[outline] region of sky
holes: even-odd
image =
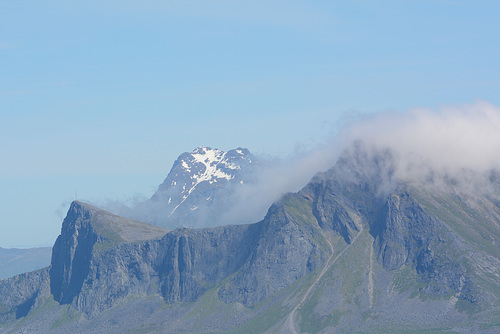
[[[214,1],[133,1],[91,0],[79,3],[63,1],[24,1],[4,0],[0,7],[0,247],[51,246],[59,233],[62,221],[71,201],[76,199],[99,203],[110,199],[126,201],[139,196],[150,197],[166,176],[177,156],[198,146],[208,146],[225,150],[246,146],[253,154],[284,157],[313,148],[331,139],[349,119],[388,111],[402,113],[413,108],[437,108],[486,101],[494,106],[500,106],[500,20],[500,1],[425,0],[421,1]]]

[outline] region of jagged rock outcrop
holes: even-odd
[[[375,248],[377,249],[379,262],[388,270],[393,270],[405,265],[413,265],[418,273],[428,285],[422,290],[431,295],[443,295],[456,294],[460,298],[475,302],[476,297],[471,277],[466,274],[465,268],[457,259],[453,260],[447,249],[451,246],[456,249],[467,248],[464,244],[457,241],[443,223],[425,211],[410,193],[404,187],[396,190],[386,201],[383,211],[384,215],[380,221],[375,236]]]
[[[76,308],[90,315],[110,307],[129,295],[160,294],[168,304],[180,301],[191,302],[196,300],[208,289],[233,274],[234,278],[220,290],[219,296],[227,302],[236,301],[250,307],[314,270],[321,264],[325,257],[319,243],[310,237],[320,233],[312,226],[300,224],[287,213],[283,203],[274,205],[265,220],[257,224],[228,226],[195,230],[179,229],[169,232],[160,228],[130,221],[83,203],[73,202],[63,223],[62,231],[54,246],[54,254],[50,273],[51,291],[55,300],[62,304],[72,303]],[[141,240],[138,233],[145,230],[149,240]],[[135,240],[126,240],[123,235],[135,235]]]
[[[50,274],[50,288],[55,300],[63,304],[71,303],[75,297],[79,297],[83,285],[86,281],[97,255],[103,250],[117,244],[127,242],[136,242],[163,236],[167,231],[160,228],[117,216],[87,204],[76,201],[71,204],[67,215],[63,222],[61,233],[54,244]]]
[[[328,252],[322,243],[322,235],[316,222],[312,224],[305,224],[289,211],[289,202],[294,197],[302,199],[299,195],[291,194],[272,206],[263,222],[259,223],[261,227],[259,238],[255,240],[255,245],[245,262],[236,274],[225,287],[219,290],[218,296],[226,302],[238,301],[247,306],[251,306],[267,298],[318,268],[326,259]]]
[[[95,253],[92,258],[88,274],[76,302],[77,307],[89,314],[105,309],[115,304],[121,299],[131,295],[160,294],[167,303],[194,301],[209,288],[237,270],[247,258],[259,231],[259,225],[233,226],[191,231],[186,229],[181,229],[170,232],[160,239],[134,243],[120,243],[104,251]]]
[[[356,217],[369,227],[370,232],[375,239],[374,246],[379,263],[388,271],[411,265],[427,284],[422,290],[431,295],[445,295],[456,294],[459,298],[466,299],[472,302],[476,300],[478,291],[474,287],[472,278],[467,274],[464,266],[449,249],[458,249],[467,248],[466,244],[458,240],[453,232],[437,217],[426,210],[412,194],[418,191],[412,185],[393,177],[392,156],[389,151],[370,154],[360,143],[356,143],[343,153],[333,168],[316,176],[312,180],[300,193],[314,200],[313,212],[322,227],[338,232],[348,244],[359,229],[351,217]]]

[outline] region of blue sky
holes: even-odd
[[[65,1],[21,1],[7,0],[0,3],[0,208],[0,247],[20,247],[52,245],[60,230],[60,226],[70,201],[76,198],[97,202],[113,199],[126,199],[139,194],[150,196],[166,175],[177,155],[201,145],[227,149],[242,146],[257,154],[285,156],[300,148],[314,147],[332,136],[341,122],[354,114],[367,114],[385,110],[404,111],[411,108],[470,103],[480,99],[500,106],[500,3],[496,1],[251,1],[86,1],[77,4]]]

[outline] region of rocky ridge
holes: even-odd
[[[81,331],[111,329],[116,332],[147,327],[154,331],[169,332],[183,331],[192,332],[327,332],[424,330],[437,333],[444,328],[453,332],[494,333],[498,328],[500,297],[497,283],[500,278],[500,202],[494,193],[479,194],[450,183],[446,189],[394,179],[390,153],[369,154],[361,147],[355,146],[343,154],[333,168],[316,176],[298,193],[286,195],[271,207],[263,221],[253,224],[200,229],[178,229],[170,231],[116,216],[81,202],[73,202],[63,223],[61,235],[56,242],[50,269],[0,281],[1,314],[6,329],[15,318],[25,319],[25,326],[57,326],[55,332],[76,328]],[[50,321],[37,315],[51,297],[55,300],[53,316]],[[75,310],[79,322],[69,321],[65,310]]]

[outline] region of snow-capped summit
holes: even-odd
[[[230,202],[231,194],[239,187],[244,186],[246,182],[251,182],[251,171],[257,163],[255,157],[245,148],[238,148],[225,152],[221,150],[203,146],[195,149],[190,153],[186,152],[180,155],[174,163],[172,168],[167,177],[147,204],[154,207],[149,213],[148,221],[168,228],[182,226],[187,227],[200,226],[202,219],[204,224],[214,225],[207,221],[215,217],[216,211],[224,210],[224,206]]]

